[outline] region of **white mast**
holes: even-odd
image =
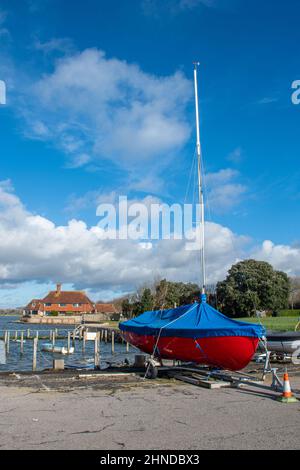
[[[200,247],[201,265],[201,269],[202,295],[205,295],[206,280],[205,257],[205,227],[204,200],[202,178],[202,156],[200,138],[199,112],[198,99],[197,67],[201,64],[198,62],[194,62],[194,75],[195,97],[196,122],[197,142],[197,149],[198,171],[198,186],[200,210],[201,215],[200,228]]]

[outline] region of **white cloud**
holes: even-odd
[[[59,52],[64,54],[69,53],[74,50],[74,46],[72,41],[68,38],[53,38],[49,40],[44,42],[40,41],[40,39],[36,38],[33,45],[34,49],[41,52],[46,55],[48,55],[54,52]]]
[[[87,209],[92,209],[96,212],[98,205],[103,204],[109,204],[113,205],[118,214],[118,207],[120,194],[117,193],[117,191],[113,191],[106,193],[101,189],[89,191],[78,197],[76,194],[71,194],[68,199],[67,204],[65,208],[65,212],[73,215],[78,214],[83,211]],[[152,195],[148,195],[141,199],[133,198],[127,198],[127,202],[128,208],[133,205],[137,203],[142,203],[147,209],[150,216],[151,204],[160,204],[163,202],[158,198]]]
[[[170,14],[177,14],[186,10],[192,10],[200,6],[211,8],[217,6],[220,0],[165,0],[162,2],[159,0],[143,0],[141,4],[144,14],[148,16],[161,17],[166,11]]]
[[[208,173],[205,178],[206,179],[206,183],[212,186],[218,185],[219,184],[223,184],[227,183],[238,176],[239,176],[239,174],[238,170],[228,168],[226,169],[222,169],[217,172],[213,173]]]
[[[241,147],[238,147],[231,152],[230,152],[227,158],[227,160],[231,161],[232,163],[236,164],[240,163],[243,158],[243,151]]]
[[[287,245],[275,245],[271,240],[267,240],[263,242],[262,246],[257,248],[253,253],[253,255],[256,259],[260,259],[268,262],[275,266],[277,269],[285,271],[288,275],[299,275],[300,271],[300,248]]]
[[[200,5],[203,5],[210,8],[216,6],[216,0],[179,0],[179,8],[184,9],[192,9]]]
[[[57,61],[53,73],[45,76],[36,82],[28,89],[24,90],[25,95],[30,96],[31,104],[30,108],[22,109],[28,125],[27,135],[33,138],[43,139],[57,145],[67,156],[69,167],[77,167],[85,165],[92,161],[105,160],[126,170],[133,176],[144,174],[146,169],[154,168],[157,164],[159,169],[184,146],[190,135],[190,128],[185,117],[185,110],[193,92],[192,85],[180,71],[171,76],[159,77],[145,73],[137,66],[118,59],[108,59],[103,51],[95,49],[89,49],[82,52],[67,56]]]
[[[5,27],[6,20],[7,18],[7,14],[5,11],[0,9],[0,39],[3,38],[9,38],[10,36],[9,30]]]
[[[151,281],[158,276],[163,276],[171,280],[199,281],[199,260],[196,252],[185,250],[185,241],[161,241],[152,244],[123,240],[111,240],[103,239],[103,232],[96,226],[88,227],[82,220],[70,220],[66,226],[57,226],[52,221],[28,211],[14,193],[10,182],[6,181],[0,185],[0,279],[2,284],[17,284],[35,281],[41,283],[60,281],[72,284],[80,288],[90,287],[98,292],[105,291],[125,292],[129,291],[144,282]],[[265,259],[278,268],[292,274],[299,274],[300,249],[266,242],[253,253],[246,249],[249,239],[234,234],[227,228],[214,223],[206,223],[208,283],[224,278],[230,265],[238,260],[251,255],[258,259]],[[151,203],[151,196],[147,202]]]
[[[277,97],[265,97],[261,99],[257,102],[257,104],[264,105],[275,103],[279,101],[279,98]]]
[[[33,14],[38,12],[41,10],[48,4],[49,0],[27,0],[28,8],[31,14],[32,12]]]
[[[91,157],[87,154],[86,153],[82,153],[73,157],[69,163],[67,165],[68,168],[79,168],[84,166],[91,161]]]
[[[207,186],[207,199],[210,208],[219,213],[226,212],[239,204],[247,191],[247,186],[235,181],[240,175],[238,171],[233,169],[227,168],[229,169],[223,169],[215,173],[208,173],[205,177],[205,183]]]

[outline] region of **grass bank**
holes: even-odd
[[[294,331],[297,324],[299,320],[297,317],[275,317],[277,318],[270,317],[266,317],[268,318],[264,318],[260,319],[260,322],[265,326],[267,330],[280,331]],[[259,320],[256,318],[250,318],[246,317],[248,318],[240,318],[239,320],[248,322],[253,323],[259,323]],[[298,327],[299,331],[300,327]]]

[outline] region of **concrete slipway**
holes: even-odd
[[[274,401],[274,393],[252,389],[248,386],[241,389],[224,388],[217,390],[210,390],[171,380],[144,381],[134,375],[102,378],[98,376],[82,376],[72,373],[63,374],[15,375],[0,376],[0,449],[146,449],[186,449],[190,450],[207,449],[300,449],[300,402],[292,405],[284,405]],[[300,396],[300,374],[295,371],[291,376],[293,390]]]

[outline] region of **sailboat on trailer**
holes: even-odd
[[[192,362],[235,371],[243,369],[252,359],[257,349],[259,340],[265,336],[265,330],[262,326],[234,320],[225,316],[213,308],[207,303],[206,294],[205,245],[205,235],[204,200],[202,178],[202,160],[200,138],[197,73],[199,64],[195,62],[194,75],[197,144],[198,180],[199,202],[201,211],[200,236],[201,269],[202,285],[200,302],[172,309],[145,312],[141,315],[126,322],[120,323],[120,329],[124,339],[144,352],[160,359],[168,359]]]

